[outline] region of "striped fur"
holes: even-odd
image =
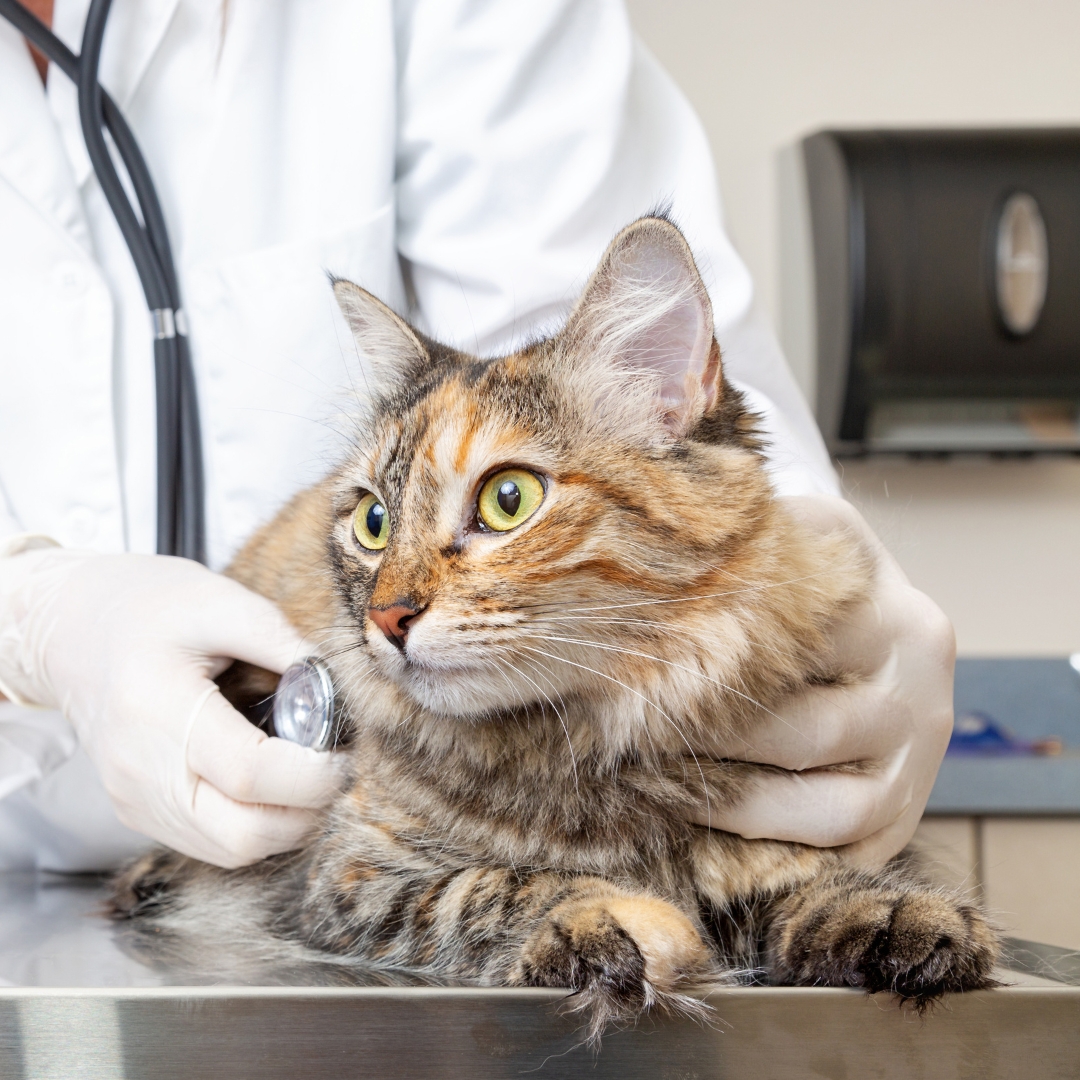
[[[837,852],[734,836],[687,823],[688,809],[703,795],[716,807],[737,801],[759,769],[741,762],[701,762],[694,751],[751,729],[756,715],[802,685],[835,681],[823,647],[831,623],[868,593],[871,562],[848,533],[814,534],[784,514],[768,487],[752,418],[723,375],[707,296],[684,240],[669,221],[650,217],[617,236],[562,332],[505,357],[483,361],[428,341],[356,285],[334,283],[373,389],[348,460],[325,482],[299,496],[251,540],[230,569],[234,577],[277,602],[299,629],[322,643],[348,707],[354,777],[307,850],[230,873],[160,852],[131,867],[117,882],[116,910],[174,927],[209,926],[230,939],[291,941],[308,950],[493,984],[572,986],[594,1032],[650,1007],[698,1009],[686,991],[694,982],[752,968],[777,981],[890,989],[920,1001],[949,990],[987,985],[997,940],[976,908],[899,873],[863,874],[842,868]],[[477,527],[476,493],[487,476],[506,466],[526,467],[544,480],[546,497],[533,518],[505,534]],[[391,533],[385,550],[368,552],[353,537],[351,515],[365,492],[375,492],[390,513]],[[368,612],[396,605],[417,610],[402,650],[380,633]],[[256,671],[232,675],[232,696],[262,685]]]

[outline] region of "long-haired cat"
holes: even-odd
[[[487,984],[572,987],[595,1032],[652,1006],[693,1009],[693,983],[750,968],[772,982],[888,989],[923,1002],[945,991],[989,986],[997,938],[975,906],[895,870],[870,873],[845,868],[837,851],[731,835],[689,823],[688,810],[704,795],[717,807],[738,799],[760,766],[698,760],[691,751],[717,733],[745,732],[755,716],[801,686],[838,678],[821,658],[830,624],[868,594],[872,564],[851,534],[814,532],[789,517],[772,495],[751,416],[723,373],[709,300],[686,241],[668,220],[650,216],[616,237],[561,332],[502,358],[481,360],[426,339],[366,291],[343,280],[333,285],[374,388],[350,457],[324,482],[300,495],[247,543],[231,575],[279,604],[299,630],[320,641],[348,708],[352,778],[307,849],[236,871],[223,871],[166,851],[148,855],[121,875],[114,894],[117,912],[174,927],[213,926],[227,939],[289,939],[311,950]],[[258,688],[257,670],[230,685]]]

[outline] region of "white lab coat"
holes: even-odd
[[[198,383],[205,459],[210,563],[220,569],[252,530],[333,462],[350,402],[363,393],[362,374],[327,284],[327,273],[356,280],[437,338],[488,355],[560,321],[614,232],[641,213],[666,204],[687,233],[707,280],[729,372],[767,416],[777,488],[787,492],[833,491],[836,485],[814,424],[767,329],[753,315],[752,281],[723,232],[712,164],[701,127],[669,77],[634,39],[619,0],[410,0],[127,0],[114,6],[103,49],[102,79],[135,130],[159,189],[174,246]],[[67,545],[139,553],[155,550],[154,401],[149,317],[130,258],[91,170],[79,129],[74,87],[54,66],[44,92],[21,37],[0,21],[0,536],[40,531]],[[134,841],[111,817],[99,790],[82,801],[100,804],[100,821],[57,822],[58,793],[94,783],[62,718],[0,706],[0,865],[93,866],[108,862]],[[88,0],[57,0],[53,29],[77,52]]]

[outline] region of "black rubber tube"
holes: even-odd
[[[177,334],[175,340],[179,388],[180,411],[179,472],[177,515],[177,552],[185,557],[206,563],[205,534],[205,504],[201,433],[196,383],[187,336]]]
[[[102,92],[97,77],[105,27],[112,0],[91,0],[84,30],[77,80],[79,113],[84,140],[96,176],[135,262],[148,306],[151,310],[171,307],[171,302],[167,281],[148,236],[129,201],[109,152],[103,130]]]
[[[14,0],[0,0],[0,13],[76,82],[79,92],[80,120],[92,165],[134,260],[149,308],[181,309],[178,282],[164,217],[146,162],[126,121],[97,78],[101,49],[111,0],[92,0],[84,32],[82,56],[78,57],[37,18]],[[205,503],[201,437],[195,377],[186,336],[179,335],[154,341],[157,424],[157,550],[163,554],[177,554],[205,563]],[[109,129],[135,191],[142,219],[135,214],[115,168],[101,129],[103,124]]]

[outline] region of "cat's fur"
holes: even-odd
[[[278,603],[297,627],[322,643],[351,716],[353,778],[308,849],[239,871],[222,871],[167,852],[146,856],[116,884],[117,911],[174,926],[217,923],[226,936],[276,935],[325,952],[491,984],[572,987],[594,1030],[654,1005],[694,1008],[683,992],[697,980],[752,967],[774,982],[883,988],[916,999],[988,985],[997,939],[975,906],[895,870],[871,874],[844,868],[837,851],[730,835],[689,823],[688,812],[704,792],[714,808],[736,801],[759,770],[743,763],[699,761],[691,750],[746,731],[756,715],[799,687],[838,678],[821,657],[829,626],[867,596],[873,565],[852,533],[814,531],[792,519],[772,497],[751,416],[722,373],[709,300],[687,245],[674,225],[656,216],[630,225],[613,243],[562,332],[498,360],[478,360],[424,338],[356,285],[334,283],[374,389],[351,456],[328,480],[299,496],[249,542],[230,570],[235,578]],[[477,528],[476,491],[495,470],[513,465],[543,476],[547,495],[534,517],[506,534]],[[376,492],[391,515],[390,544],[381,552],[365,551],[352,534],[351,514],[367,491]],[[368,613],[399,603],[418,610],[401,649],[379,632]]]

